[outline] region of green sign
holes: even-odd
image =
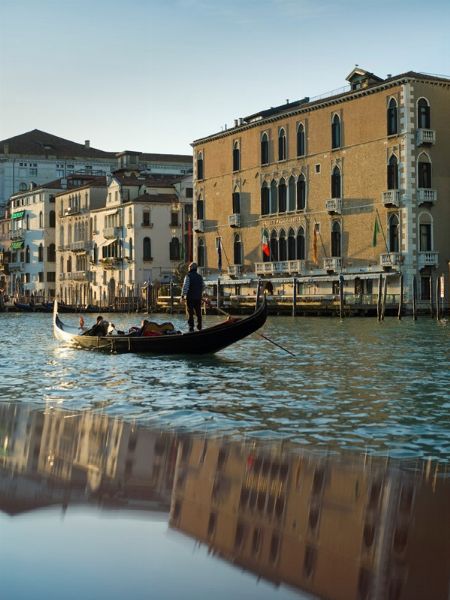
[[[23,219],[25,212],[25,210],[23,210],[12,214],[11,217],[13,220],[16,219]]]
[[[12,250],[16,250],[21,249],[24,247],[24,242],[23,240],[21,241],[16,241],[12,242],[11,247]]]

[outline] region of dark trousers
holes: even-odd
[[[188,324],[190,329],[194,329],[194,312],[197,318],[197,329],[200,330],[202,329],[202,315],[201,310],[202,300],[200,299],[194,300],[196,299],[191,299],[187,298],[186,303],[187,312],[188,316]]]

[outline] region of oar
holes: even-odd
[[[290,355],[295,357],[296,355],[286,348],[280,344],[276,342],[267,336],[258,332],[255,332],[257,335],[283,350]],[[216,310],[221,313],[225,316],[230,317],[231,315],[225,311],[220,308],[216,306]]]

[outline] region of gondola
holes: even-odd
[[[60,319],[58,315],[58,302],[54,301],[53,324],[53,331],[56,339],[77,348],[106,351],[116,353],[143,353],[159,355],[192,355],[211,354],[219,351],[248,336],[263,326],[267,317],[267,308],[265,295],[254,313],[244,318],[229,318],[220,324],[191,333],[177,333],[148,337],[144,336],[110,335],[102,337],[81,335],[79,328],[66,326]]]

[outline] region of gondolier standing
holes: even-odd
[[[197,271],[197,263],[193,262],[189,266],[189,271],[184,280],[183,285],[181,298],[186,300],[186,305],[188,316],[189,332],[194,332],[194,312],[197,318],[197,329],[202,330],[202,315],[201,311],[202,297],[205,286],[203,278]]]

